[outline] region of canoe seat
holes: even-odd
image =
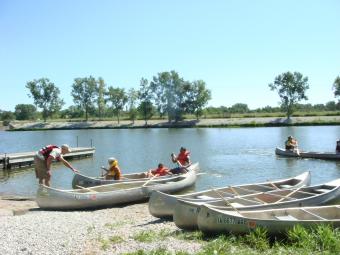
[[[286,189],[294,187],[291,185],[286,184],[288,185],[280,185],[280,187]]]
[[[231,204],[230,202],[231,206],[236,207],[243,207],[244,205],[236,202],[232,202]]]
[[[330,191],[329,189],[315,189],[315,192],[322,194]]]
[[[197,196],[198,199],[216,199],[216,198],[209,196],[203,195]]]
[[[275,216],[275,217],[280,220],[294,221],[299,220],[293,216],[288,214],[289,215]]]

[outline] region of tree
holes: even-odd
[[[231,113],[246,113],[250,111],[247,105],[248,104],[239,103],[237,103],[233,105],[232,106],[229,110]]]
[[[191,112],[195,114],[196,115],[196,119],[199,120],[199,115],[200,117],[203,113],[203,108],[208,102],[211,98],[211,91],[207,89],[206,90],[206,85],[204,81],[202,80],[197,80],[199,81],[194,81],[191,85],[188,92],[189,93],[187,102],[186,102],[189,112]]]
[[[50,82],[48,78],[43,78],[27,82],[26,87],[30,90],[31,96],[29,93],[28,96],[34,98],[34,104],[38,107],[42,109],[42,115],[45,122],[46,122],[47,118],[51,116],[60,110],[64,104],[63,100],[59,98],[60,90],[56,87],[54,83]]]
[[[36,108],[34,105],[30,104],[19,104],[15,106],[15,115],[17,120],[32,120],[36,118]]]
[[[309,87],[308,81],[308,77],[304,77],[301,73],[297,72],[291,73],[292,72],[287,72],[279,75],[275,78],[274,83],[269,84],[270,90],[277,90],[278,94],[281,99],[281,106],[285,111],[289,120],[294,111],[294,107],[296,103],[304,99],[307,100],[306,91]]]
[[[152,103],[153,98],[152,89],[148,82],[148,80],[144,78],[142,78],[140,82],[140,88],[138,91],[138,99],[140,100],[140,104],[137,109],[139,113],[143,116],[143,118],[145,121],[145,125],[147,125],[147,121],[152,118],[152,117],[154,113],[154,107]]]
[[[187,94],[185,92],[187,91],[188,85],[179,75],[176,71],[172,71],[170,72],[166,72],[158,73],[158,77],[154,76],[152,81],[150,85],[153,91],[156,95],[155,99],[157,108],[161,113],[168,113],[168,121],[174,120],[177,121],[182,119],[182,116],[185,111],[185,102]]]
[[[105,101],[106,87],[105,81],[100,77],[99,79],[98,77],[97,95],[98,95],[97,99],[98,115],[99,118],[102,118],[103,114],[104,114],[106,105]]]
[[[128,99],[124,89],[119,88],[115,88],[111,86],[108,88],[107,97],[107,101],[110,101],[112,105],[114,113],[117,116],[118,124],[120,123],[120,113],[124,108],[125,104],[126,104]]]
[[[97,94],[97,83],[95,79],[91,76],[90,77],[80,78],[75,78],[72,86],[72,90],[71,95],[73,96],[73,100],[76,105],[80,107],[81,110],[85,112],[85,118],[87,122],[88,120],[88,115],[92,107],[94,109],[94,105]]]
[[[334,93],[335,97],[340,97],[340,76],[337,76],[335,80],[333,85]]]
[[[137,107],[136,106],[139,94],[137,93],[139,92],[134,89],[135,88],[131,88],[128,92],[128,96],[127,94],[128,100],[128,111],[130,120],[134,123],[138,113]]]

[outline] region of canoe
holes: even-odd
[[[156,217],[161,218],[165,218],[172,217],[176,203],[177,199],[192,201],[211,201],[220,199],[219,195],[218,195],[213,189],[206,190],[182,195],[172,195],[164,193],[157,191],[152,192],[148,205],[150,214]],[[298,187],[310,185],[311,175],[309,171],[308,171],[296,176],[291,178],[274,181],[269,181],[260,183],[250,184],[246,184],[235,186],[229,186],[215,189],[220,193],[223,193],[224,197],[233,197],[239,195],[245,195],[250,194],[256,192],[264,192],[277,189],[277,188],[282,189]]]
[[[75,173],[72,182],[72,188],[76,189],[78,186],[85,187],[90,187],[109,184],[124,182],[141,181],[146,181],[150,179],[150,177],[146,177],[145,173],[146,171],[143,172],[126,174],[122,175],[123,178],[119,180],[106,180],[102,177],[92,177],[84,175],[79,173]],[[168,179],[172,177],[169,175],[165,175],[167,176],[162,176],[156,179],[159,180]]]
[[[320,159],[331,160],[340,160],[340,153],[326,152],[313,152],[299,151],[299,155],[295,152],[281,148],[276,148],[275,151],[276,154],[281,156],[290,157],[310,158]]]
[[[156,180],[157,178],[151,180],[145,181],[124,182],[97,186],[89,188],[84,188],[68,190],[63,190],[40,185],[37,194],[36,201],[40,208],[47,209],[61,210],[80,209],[107,207],[126,203],[137,202],[147,200],[153,190],[157,190],[170,193],[179,191],[188,187],[194,184],[196,180],[196,172],[199,168],[199,164],[195,163],[189,167],[187,173],[180,175],[176,175],[170,178],[160,181]]]
[[[327,183],[313,186],[278,190],[229,198],[222,199],[209,202],[197,202],[182,200],[178,200],[175,207],[173,216],[175,224],[180,228],[185,229],[197,229],[197,217],[200,210],[200,206],[204,204],[210,206],[220,209],[230,209],[235,208],[241,211],[248,210],[277,209],[287,207],[297,207],[322,205],[335,202],[340,198],[340,179],[338,179]]]
[[[202,232],[209,233],[225,233],[244,234],[251,231],[257,227],[261,227],[267,230],[267,233],[273,235],[277,234],[282,235],[286,234],[288,230],[292,229],[295,225],[300,225],[306,228],[310,228],[322,224],[332,225],[334,227],[340,227],[340,205],[310,207],[301,207],[248,211],[240,211],[219,209],[206,205],[202,205],[198,217],[198,227]]]

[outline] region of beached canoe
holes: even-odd
[[[47,209],[61,210],[78,209],[92,208],[107,207],[125,203],[137,202],[146,200],[150,195],[153,190],[157,190],[170,193],[179,191],[188,187],[194,184],[196,180],[196,173],[199,169],[199,164],[195,163],[189,167],[187,173],[180,175],[175,175],[171,178],[163,180],[159,182],[156,178],[146,181],[140,181],[117,183],[92,187],[69,190],[62,190],[49,187],[42,185],[39,187],[36,200],[40,208]]]
[[[211,202],[195,202],[184,200],[178,200],[175,207],[173,216],[175,224],[179,227],[185,229],[197,229],[197,217],[200,210],[200,206],[204,204],[220,209],[230,209],[235,208],[241,211],[246,210],[279,209],[277,208],[291,207],[314,206],[327,204],[335,202],[340,199],[340,179],[338,179],[327,183],[313,186],[296,188],[290,189],[278,190],[260,193],[216,200]],[[224,193],[220,193],[222,197]]]
[[[125,182],[142,181],[146,181],[150,179],[150,177],[147,177],[145,173],[147,170],[146,171],[138,173],[123,174],[121,179],[119,180],[105,180],[104,177],[92,177],[84,175],[79,173],[75,173],[72,182],[72,188],[77,189],[79,186],[84,187],[91,187],[95,186],[111,184],[116,183]],[[161,176],[156,180],[162,180],[171,178],[170,174],[165,176]]]
[[[151,194],[148,205],[150,214],[154,216],[159,218],[168,217],[172,217],[176,203],[177,199],[189,201],[200,201],[202,202],[207,201],[219,200],[220,196],[213,189],[206,190],[182,195],[174,195],[163,193],[159,191],[155,191]],[[254,193],[271,191],[277,189],[298,188],[298,187],[310,185],[311,175],[309,171],[308,171],[296,176],[291,178],[252,184],[246,184],[234,186],[229,186],[215,189],[220,193],[222,193],[224,197],[232,197],[242,195],[246,195]]]
[[[320,159],[331,160],[340,160],[340,153],[326,152],[313,152],[299,151],[299,155],[295,152],[290,150],[286,150],[281,148],[276,148],[275,151],[276,154],[282,156],[287,157],[291,157],[310,158]]]
[[[278,234],[282,235],[286,234],[288,230],[292,229],[295,225],[300,225],[306,228],[310,228],[322,224],[332,225],[334,227],[340,227],[340,205],[310,207],[300,207],[249,211],[243,211],[227,210],[210,207],[207,205],[202,205],[198,217],[198,228],[205,233],[224,233],[245,234],[259,227],[266,229],[268,233],[273,235]]]

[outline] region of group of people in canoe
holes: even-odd
[[[298,141],[292,136],[288,136],[287,140],[285,142],[285,149],[288,150],[292,151],[298,154],[300,153],[298,146]],[[340,139],[336,141],[336,147],[335,151],[336,153],[340,153]]]
[[[63,154],[64,155],[71,152],[70,147],[66,144],[59,146],[53,145],[48,145],[44,147],[37,151],[34,157],[35,169],[36,178],[39,179],[39,184],[43,184],[46,186],[50,186],[51,172],[51,166],[53,161],[59,161],[74,172],[78,173],[79,171],[71,165],[68,161],[63,158]],[[167,168],[163,163],[159,163],[157,169],[151,169],[145,172],[145,177],[151,178],[160,176],[178,174],[186,172],[186,167],[191,166],[190,153],[185,147],[181,147],[178,155],[176,156],[173,152],[171,155],[171,159],[173,163],[177,163],[178,167],[171,169]],[[109,180],[113,179],[118,180],[122,178],[122,172],[118,164],[118,160],[112,157],[108,159],[108,168],[102,167],[102,169],[106,171],[102,175],[105,179]]]

